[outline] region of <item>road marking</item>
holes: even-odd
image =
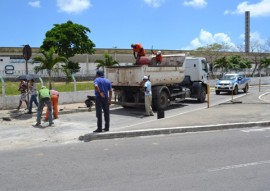
[[[263,100],[263,98],[261,97],[268,95],[270,92],[265,92],[267,93],[261,94],[258,98],[259,100],[269,103],[269,101]]]
[[[262,132],[268,130],[270,130],[270,128],[257,128],[255,129],[241,130],[241,131],[246,133],[253,132]]]
[[[208,172],[215,172],[219,171],[228,170],[234,169],[247,167],[252,166],[256,166],[265,164],[269,164],[270,162],[270,160],[266,160],[268,161],[263,161],[248,163],[241,164],[228,166],[218,168],[208,169]]]

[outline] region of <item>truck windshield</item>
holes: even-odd
[[[202,65],[202,70],[205,70],[203,71],[208,72],[208,67],[209,69],[208,64],[205,60],[203,60],[201,61]]]

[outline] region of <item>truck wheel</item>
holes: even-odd
[[[244,89],[243,88],[244,93],[247,93],[249,88],[249,85],[247,83]]]
[[[156,101],[156,104],[154,104],[158,107],[155,109],[160,110],[165,110],[168,106],[168,94],[164,91],[162,91],[159,96],[158,99],[154,100]]]
[[[197,99],[198,102],[201,103],[205,102],[206,96],[206,90],[203,86],[201,91],[200,94],[200,95]]]
[[[235,87],[233,91],[233,95],[237,95],[238,93],[238,86],[235,86]]]
[[[220,95],[220,91],[216,90],[216,95]]]

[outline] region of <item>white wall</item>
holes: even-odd
[[[90,91],[86,91],[68,92],[60,92],[59,103],[60,105],[64,104],[75,103],[84,103],[87,98],[87,95],[89,95],[93,96],[94,94],[94,90],[88,90]],[[11,109],[15,109],[18,107],[20,96],[18,95],[14,96],[0,96],[0,110]],[[23,103],[22,106],[22,108],[26,108],[25,103]]]

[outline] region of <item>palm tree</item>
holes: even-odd
[[[35,72],[37,73],[42,70],[47,70],[49,77],[49,86],[50,90],[52,88],[51,81],[51,73],[55,65],[60,62],[64,63],[68,61],[67,60],[65,57],[59,56],[54,56],[54,52],[55,52],[53,48],[52,48],[48,51],[42,50],[41,52],[43,56],[38,56],[33,58],[33,61],[36,62],[40,62],[41,64],[40,66],[36,66],[35,68]]]
[[[105,60],[98,60],[94,61],[100,64],[97,65],[97,69],[101,68],[100,67],[104,70],[104,67],[109,66],[119,65],[119,63],[115,60],[113,59],[111,55],[107,54],[104,54],[104,56]]]

